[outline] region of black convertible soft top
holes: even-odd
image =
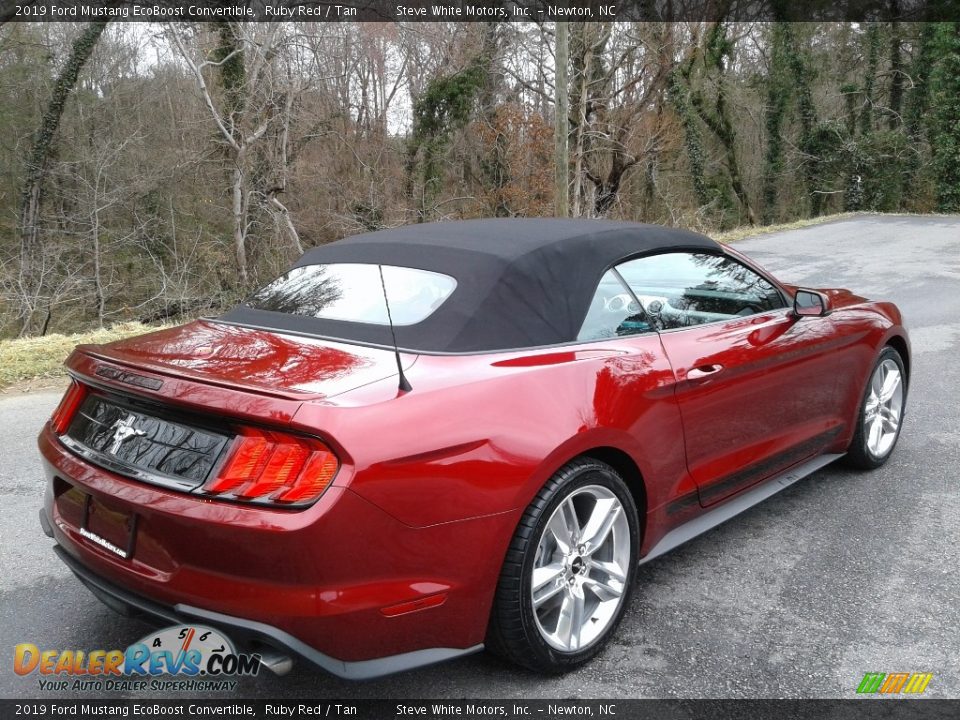
[[[398,346],[405,351],[433,353],[483,352],[560,344],[575,341],[598,283],[607,269],[630,257],[663,249],[715,249],[718,245],[707,237],[688,231],[646,224],[593,220],[538,219],[487,219],[411,225],[354,236],[309,250],[293,266],[341,263],[381,264],[415,268],[446,274],[456,279],[457,288],[437,310],[417,324],[395,327]],[[226,322],[359,343],[392,346],[388,326],[328,319],[262,310],[241,304],[219,318]]]

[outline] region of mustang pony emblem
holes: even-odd
[[[114,432],[113,437],[113,441],[109,449],[110,454],[116,454],[120,449],[123,443],[131,437],[145,436],[146,432],[133,427],[137,417],[132,414],[128,414],[123,420],[117,420],[111,428]]]

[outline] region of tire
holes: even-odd
[[[546,483],[524,512],[508,550],[498,583],[487,639],[487,648],[515,663],[538,672],[556,674],[573,670],[591,660],[609,640],[622,618],[630,598],[638,560],[639,526],[635,502],[623,480],[610,466],[588,457],[569,462]],[[579,608],[581,622],[566,621]],[[536,592],[532,584],[536,569],[539,586]],[[575,517],[578,528],[572,533],[568,532]]]
[[[881,352],[871,371],[857,417],[855,433],[846,456],[846,464],[859,469],[870,470],[878,468],[887,462],[895,447],[902,427],[906,404],[908,377],[900,354],[892,347],[886,346]],[[896,371],[896,385],[890,377]],[[891,384],[885,391],[883,386],[885,381]],[[883,395],[889,396],[884,400]]]

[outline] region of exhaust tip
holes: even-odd
[[[277,676],[283,676],[290,672],[294,663],[293,658],[285,654],[269,648],[257,648],[254,652],[258,655],[261,665]]]

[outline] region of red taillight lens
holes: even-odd
[[[236,437],[228,459],[216,477],[203,486],[202,491],[214,495],[229,495],[234,499],[282,504],[305,504],[315,501],[327,488],[338,470],[339,464],[333,452],[318,440],[297,437],[277,432],[243,428]]]
[[[328,451],[324,452],[315,451],[307,461],[299,481],[292,487],[279,494],[276,498],[277,503],[300,503],[319,496],[331,482],[336,474],[339,464],[333,453]]]
[[[306,460],[310,453],[305,446],[295,440],[291,442],[280,442],[273,452],[267,465],[255,482],[248,485],[239,495],[245,498],[254,498],[269,495],[294,481],[303,469]]]
[[[86,388],[82,385],[75,381],[71,381],[71,384],[51,418],[51,426],[53,431],[58,435],[64,434],[67,430],[78,408],[85,398],[87,393]]]
[[[205,491],[217,494],[230,493],[258,477],[269,460],[275,446],[269,434],[255,429],[243,429],[233,442],[235,443],[229,458],[217,477],[204,487]]]

